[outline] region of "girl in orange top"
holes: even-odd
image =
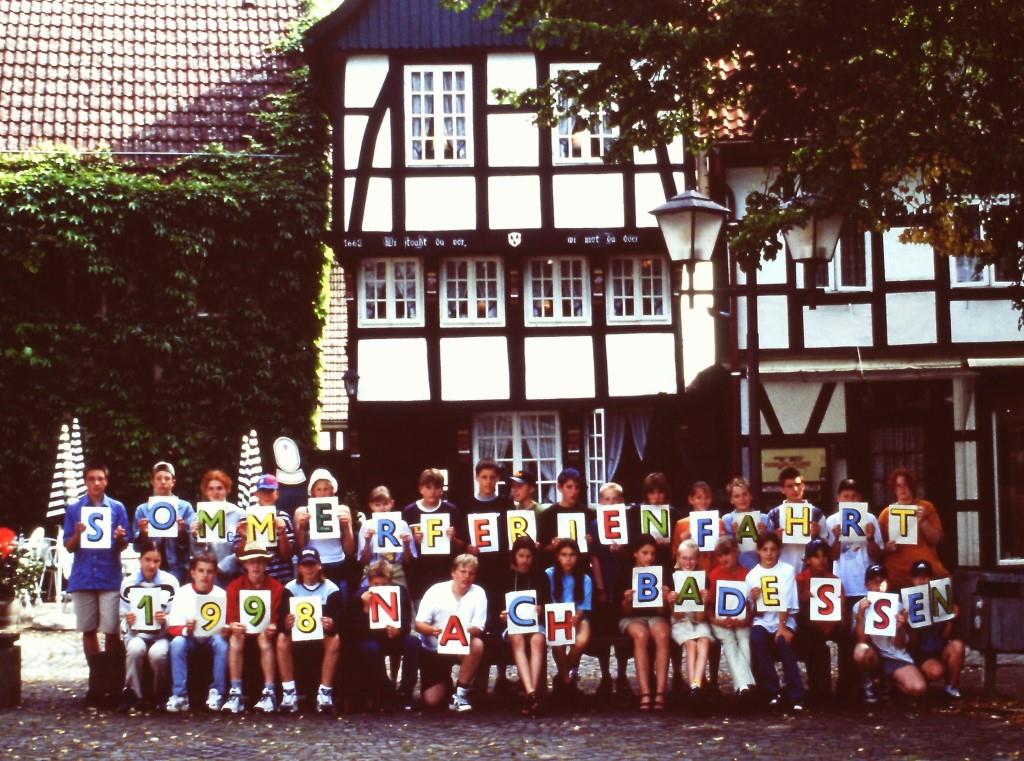
[[[896,591],[911,584],[911,569],[914,563],[925,559],[931,564],[937,578],[948,575],[939,558],[937,549],[944,535],[939,515],[934,505],[928,501],[916,499],[917,479],[909,469],[901,467],[891,473],[888,480],[889,486],[899,505],[915,505],[918,524],[918,540],[916,544],[897,544],[889,537],[889,506],[883,510],[879,519],[885,541],[885,565],[888,576],[888,592]]]

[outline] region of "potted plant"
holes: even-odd
[[[30,549],[17,543],[15,533],[8,528],[0,527],[0,631],[17,630],[21,599],[29,599],[35,592],[42,566],[42,562],[33,557]]]

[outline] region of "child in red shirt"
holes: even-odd
[[[814,539],[805,546],[805,568],[796,577],[800,607],[795,645],[799,658],[805,662],[808,676],[810,699],[817,705],[828,703],[832,699],[831,680],[831,653],[828,646],[829,639],[842,645],[841,640],[848,639],[848,630],[842,621],[810,621],[811,578],[838,579],[832,571],[831,549],[823,539]]]
[[[737,695],[745,697],[751,695],[755,681],[751,668],[750,641],[750,612],[749,606],[743,616],[717,618],[716,602],[718,597],[718,581],[746,582],[747,570],[739,564],[739,546],[734,537],[726,534],[719,539],[715,552],[717,562],[708,575],[709,592],[706,607],[713,633],[721,644]]]
[[[229,637],[229,671],[231,683],[229,695],[222,708],[224,712],[241,713],[244,709],[242,689],[243,661],[246,637],[255,637],[259,647],[261,665],[265,685],[261,696],[255,707],[259,712],[272,713],[276,711],[275,687],[276,681],[275,641],[279,614],[284,587],[275,579],[267,575],[267,566],[273,556],[264,546],[250,542],[241,553],[239,559],[245,569],[243,575],[231,582],[227,588],[227,617]],[[257,634],[246,634],[246,624],[241,622],[240,593],[249,590],[269,590],[271,603],[258,620],[269,621],[264,630]],[[245,611],[247,621],[258,623],[251,611]]]

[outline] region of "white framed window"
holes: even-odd
[[[607,300],[607,318],[609,323],[624,322],[650,322],[667,323],[671,321],[669,266],[661,256],[619,256],[609,259],[609,296]]]
[[[498,258],[457,258],[445,260],[441,269],[441,291],[443,295],[441,306],[441,325],[489,324],[504,325],[504,281],[502,261]]]
[[[537,499],[542,502],[552,503],[557,501],[556,484],[557,476],[561,469],[561,440],[559,418],[557,412],[500,412],[475,415],[473,429],[473,462],[483,459],[491,459],[498,463],[506,474],[522,469],[531,470],[537,477]]]
[[[845,225],[832,260],[828,262],[817,261],[800,266],[797,271],[798,286],[803,288],[808,271],[813,270],[815,286],[831,292],[871,290],[872,285],[872,275],[871,258],[868,251],[868,243],[869,233],[855,228],[849,231]]]
[[[436,66],[405,66],[406,155],[407,165],[472,165],[472,112],[471,65],[440,65]]]
[[[951,285],[955,287],[972,287],[1005,286],[1014,285],[1017,281],[1017,275],[1011,262],[1002,260],[992,263],[984,264],[980,258],[968,256],[956,256],[950,258]]]
[[[618,136],[618,128],[611,124],[610,113],[604,108],[592,113],[582,112],[578,115],[563,117],[553,131],[553,159],[555,163],[600,163]],[[559,64],[551,66],[551,76],[555,78],[561,71],[584,71],[596,68],[596,64],[569,65]],[[572,104],[570,99],[560,98],[559,107],[564,108]]]
[[[586,430],[586,473],[591,503],[598,503],[600,499],[600,489],[607,480],[605,448],[605,411],[601,408],[593,410],[587,421]]]
[[[419,259],[366,259],[359,264],[359,315],[358,322],[361,327],[390,326],[398,325],[419,326],[424,325],[422,303],[423,296],[422,267]]]
[[[529,258],[525,270],[525,324],[530,325],[571,324],[589,324],[591,317],[589,272],[586,259],[581,257]]]

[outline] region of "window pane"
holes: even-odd
[[[840,287],[867,287],[865,234],[854,225],[847,225],[843,227],[843,232],[837,254],[839,256],[840,282]]]

